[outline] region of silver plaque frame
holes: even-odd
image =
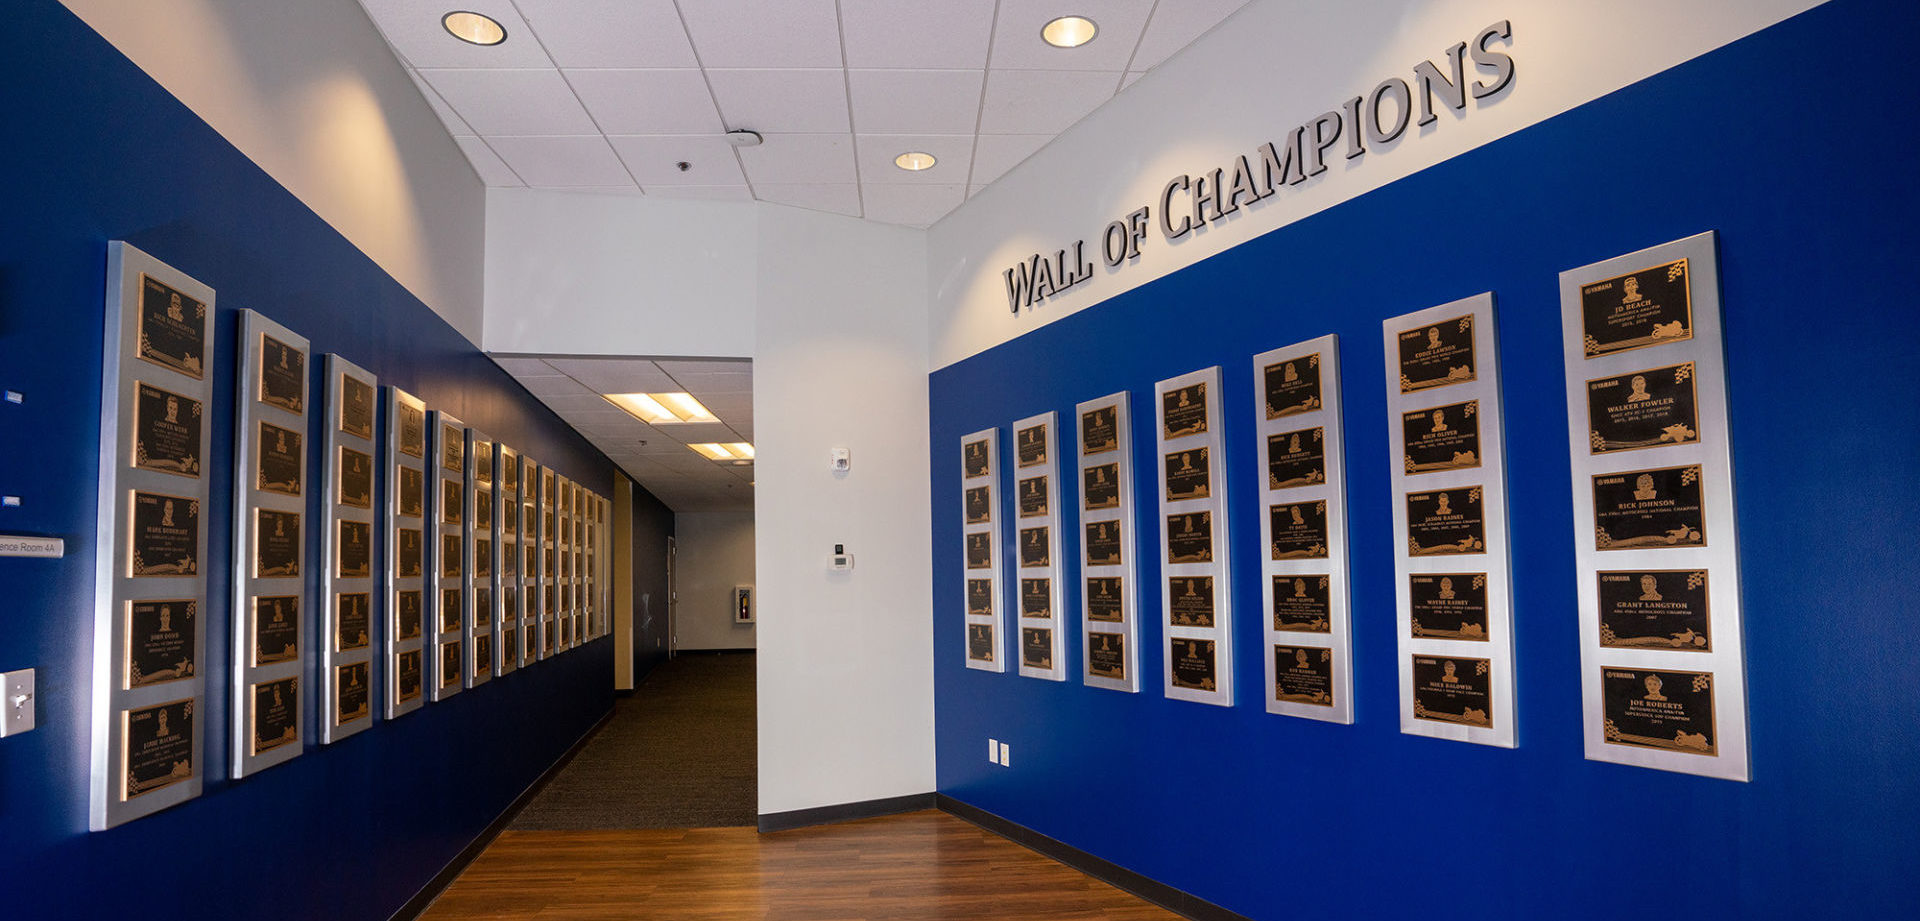
[[[1346,724],[1352,724],[1352,673],[1347,495],[1344,471],[1344,438],[1338,337],[1327,335],[1256,355],[1253,359],[1255,432],[1260,496],[1262,624],[1266,642],[1262,655],[1265,683],[1263,693],[1268,713]],[[1275,560],[1271,551],[1272,529],[1268,509],[1280,503],[1324,502],[1328,543],[1324,558]],[[1275,647],[1323,649],[1330,658],[1331,701],[1327,705],[1277,699]],[[1322,633],[1276,629],[1273,616],[1275,577],[1327,578],[1328,630]],[[1315,428],[1322,430],[1323,482],[1277,488],[1269,475],[1270,437]],[[1266,402],[1266,368],[1299,361],[1319,375],[1318,405],[1269,418]]]
[[[426,670],[428,699],[437,702],[462,691],[470,679],[471,655],[467,648],[460,650],[461,674],[450,678],[444,672],[444,647],[449,643],[468,645],[471,596],[471,561],[466,558],[470,541],[466,533],[472,519],[467,503],[466,474],[468,452],[465,441],[466,427],[458,418],[437,409],[428,414],[427,466],[428,512],[425,577],[427,582],[425,635],[435,638],[423,657]],[[445,540],[449,537],[456,539],[461,555],[459,576],[445,576]],[[444,628],[444,592],[450,589],[460,591],[460,609],[452,628]],[[458,524],[446,522],[446,487],[451,482],[462,506]],[[444,461],[450,430],[462,453],[459,472],[447,471]]]
[[[1510,748],[1517,746],[1511,571],[1503,425],[1494,295],[1488,292],[1383,321],[1395,575],[1400,724],[1402,733]],[[1410,577],[1416,574],[1445,574],[1469,569],[1485,576],[1487,620],[1485,641],[1412,636]],[[1477,487],[1481,489],[1484,553],[1416,557],[1410,554],[1406,496],[1413,491]],[[1490,727],[1418,717],[1414,708],[1414,656],[1484,660],[1489,663]],[[1402,415],[1470,400],[1478,401],[1479,467],[1408,474]],[[1399,333],[1470,317],[1475,369],[1473,379],[1402,393],[1400,376]]]
[[[961,520],[963,524],[963,554],[967,536],[984,534],[991,554],[988,567],[978,570],[965,568],[964,559],[958,561],[962,569],[962,609],[964,622],[961,648],[966,668],[1001,673],[1005,672],[1009,641],[1005,627],[1007,605],[1003,572],[1004,557],[1009,545],[1003,538],[1000,522],[1007,512],[1000,495],[1002,455],[999,449],[998,428],[991,428],[964,436],[961,440],[963,455],[961,474]],[[968,580],[983,572],[990,583],[990,612],[986,615],[976,615],[969,610],[966,592]],[[968,653],[969,631],[964,626],[990,626],[993,632],[993,659],[989,661],[974,660]],[[969,488],[987,488],[989,514],[987,522],[966,524],[966,493]],[[965,468],[964,445],[985,440],[988,463],[987,474],[969,479]]]
[[[1016,445],[1021,431],[1037,427],[1043,428],[1047,444],[1045,459],[1037,464],[1021,468],[1016,454],[1012,476],[1015,486],[1013,529],[1017,537],[1026,527],[1045,526],[1048,546],[1047,565],[1027,566],[1015,549],[1016,577],[1012,607],[1021,634],[1013,640],[1020,653],[1018,672],[1021,676],[1056,681],[1065,681],[1069,673],[1065,657],[1065,613],[1062,603],[1062,553],[1060,501],[1062,491],[1058,476],[1060,447],[1056,412],[1050,411],[1015,421],[1011,429]],[[1020,481],[1037,477],[1045,477],[1048,490],[1047,510],[1043,516],[1020,518],[1018,491]],[[1024,631],[1029,628],[1050,630],[1051,645],[1049,669],[1025,665]],[[1024,606],[1024,579],[1043,578],[1048,580],[1048,618],[1028,618]]]
[[[377,377],[336,354],[324,355],[325,398],[321,415],[321,477],[314,482],[320,490],[321,524],[318,625],[316,667],[308,685],[317,689],[319,744],[329,744],[371,727],[378,709],[377,680],[373,657],[379,621],[377,612],[385,599],[384,571],[374,556],[374,535],[381,531],[376,516],[382,461],[375,446],[378,435],[377,406],[367,408],[375,428],[368,439],[347,431],[343,423],[348,376],[366,384],[369,394],[379,394]],[[350,577],[340,574],[337,544],[340,522],[360,522],[368,527],[368,576]],[[338,722],[338,675],[341,668],[360,664],[367,666],[367,713],[344,724]],[[358,649],[343,649],[339,641],[338,609],[341,595],[364,594],[368,600],[368,641]],[[367,508],[345,504],[342,494],[343,448],[365,454],[371,467]]]
[[[1228,707],[1234,704],[1234,667],[1227,484],[1231,481],[1226,462],[1220,367],[1214,366],[1156,382],[1153,418],[1157,449],[1153,462],[1157,484],[1159,553],[1162,563],[1160,594],[1162,602],[1163,690],[1168,698]],[[1169,581],[1174,577],[1212,577],[1214,586],[1214,625],[1210,627],[1174,625]],[[1205,512],[1211,515],[1212,562],[1172,562],[1168,541],[1168,519],[1171,515]],[[1206,448],[1210,465],[1208,497],[1169,500],[1164,459],[1170,452]],[[1211,689],[1176,687],[1174,679],[1174,642],[1187,639],[1213,641],[1214,647],[1215,688]],[[1167,438],[1163,409],[1165,395],[1204,382],[1206,431]]]
[[[558,580],[555,572],[559,568],[557,504],[560,478],[551,468],[543,465],[541,469],[540,513],[541,615],[541,659],[548,659],[560,653],[558,627]]]
[[[110,241],[107,248],[100,422],[98,516],[94,552],[94,623],[88,828],[103,831],[199,796],[208,766],[205,758],[207,643],[208,500],[214,371],[220,353],[214,336],[215,290],[123,241]],[[131,575],[132,492],[149,491],[188,498],[202,507],[196,552],[199,572],[190,578]],[[189,777],[130,797],[124,787],[126,752],[125,724],[131,712],[185,699],[196,711],[189,745],[191,765]],[[179,600],[196,605],[195,635],[191,644],[195,672],[190,676],[134,688],[128,687],[129,638],[127,624],[133,602]],[[135,467],[134,433],[138,383],[142,381],[199,402],[203,414],[197,451],[201,469],[193,477]],[[141,297],[147,276],[204,305],[199,324],[203,351],[199,378],[139,358]]]
[[[1733,492],[1727,386],[1715,231],[1706,232],[1563,272],[1559,275],[1568,406],[1578,595],[1584,752],[1587,759],[1745,782],[1751,776],[1737,526]],[[1700,465],[1706,546],[1597,550],[1592,477],[1643,468]],[[1703,672],[1712,676],[1714,755],[1609,743],[1601,689],[1602,672],[1607,668]],[[1597,576],[1602,571],[1705,571],[1710,650],[1602,647]],[[1691,361],[1698,432],[1694,442],[1600,454],[1590,450],[1587,381]],[[1692,337],[1587,357],[1584,346],[1582,287],[1686,259]]]
[[[1139,691],[1139,669],[1137,560],[1140,549],[1136,524],[1129,392],[1122,391],[1076,405],[1073,426],[1080,479],[1075,492],[1079,509],[1080,585],[1083,649],[1083,682],[1089,686],[1131,693]],[[1121,561],[1118,565],[1090,565],[1084,555],[1086,529],[1091,523],[1115,521],[1120,529]],[[1091,618],[1088,578],[1116,577],[1121,579],[1121,622],[1097,621]],[[1116,508],[1088,510],[1084,486],[1087,469],[1116,464],[1118,503]],[[1119,635],[1123,644],[1123,679],[1095,676],[1090,672],[1095,635]],[[1088,413],[1111,408],[1115,416],[1115,447],[1109,451],[1087,454],[1083,420]]]
[[[430,415],[424,402],[399,388],[385,386],[385,429],[381,458],[381,481],[385,483],[384,516],[385,549],[381,564],[387,579],[382,620],[384,712],[389,721],[417,709],[426,703],[432,673],[428,664],[432,651],[426,640],[435,634],[430,595],[427,545],[433,541],[425,459],[402,451],[402,413],[417,413],[422,420],[423,455],[430,438],[425,429]],[[422,566],[419,575],[403,576],[400,567],[400,529],[409,525],[421,533]],[[421,626],[418,636],[402,639],[399,621],[401,592],[419,591]],[[422,486],[421,509],[418,515],[404,515],[400,501],[400,469],[418,472]],[[404,654],[415,654],[420,660],[420,689],[410,698],[402,699],[399,685],[400,663]]]
[[[521,500],[522,457],[516,449],[496,442],[497,471],[495,481],[499,514],[496,518],[498,554],[496,573],[496,604],[500,613],[498,633],[499,662],[497,674],[504,676],[517,670],[523,661],[522,611],[525,603],[521,585],[524,557],[521,540],[524,506]],[[505,515],[509,507],[514,508],[513,527],[509,527]],[[506,476],[511,465],[514,476]]]
[[[464,576],[468,588],[463,598],[467,645],[463,651],[465,678],[468,688],[483,684],[499,673],[500,648],[498,629],[502,599],[499,592],[500,500],[497,446],[490,437],[477,429],[467,426],[465,464],[466,533],[461,541],[466,561]],[[479,525],[483,505],[487,524],[484,529]],[[485,655],[481,654],[482,638],[486,639]],[[480,574],[484,563],[485,575]]]
[[[523,597],[522,648],[523,664],[530,665],[546,657],[544,638],[545,532],[542,515],[541,492],[544,467],[523,454],[522,459],[523,476],[522,513],[523,565],[522,571]],[[523,559],[528,547],[532,548],[531,559]]]
[[[572,482],[563,475],[556,475],[555,529],[556,533],[556,572],[555,579],[557,602],[556,606],[557,652],[564,653],[575,647],[574,565],[573,546],[575,532],[572,515],[574,488]]]

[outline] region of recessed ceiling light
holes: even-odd
[[[937,160],[932,154],[915,151],[910,151],[901,154],[895,158],[896,167],[909,171],[920,171],[928,169],[935,165]]]
[[[1090,19],[1080,16],[1063,16],[1050,21],[1042,28],[1041,37],[1050,45],[1061,48],[1074,48],[1089,43],[1097,34],[1097,25]]]
[[[712,413],[688,393],[648,393],[606,394],[605,399],[642,421],[652,425],[684,423],[706,423],[719,421]]]
[[[499,22],[485,15],[469,11],[454,11],[443,15],[442,23],[446,31],[458,39],[475,45],[490,46],[504,42],[507,36],[505,29]]]

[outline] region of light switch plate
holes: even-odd
[[[999,749],[999,763],[1003,766],[1010,767],[1010,744],[1002,742]]]
[[[997,764],[998,762],[999,743],[994,739],[990,738],[988,741],[988,752],[989,762]]]
[[[0,675],[0,737],[18,734],[35,728],[36,695],[34,669],[23,669]]]

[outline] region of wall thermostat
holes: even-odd
[[[846,448],[834,448],[831,452],[831,470],[835,472],[846,472],[850,470],[850,450]]]
[[[852,570],[854,563],[853,556],[845,552],[844,544],[835,544],[830,561],[830,569],[836,571],[843,571]]]

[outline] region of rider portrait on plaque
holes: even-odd
[[[123,687],[133,689],[193,677],[197,672],[195,659],[197,600],[128,601],[127,646]]]
[[[1087,634],[1087,664],[1089,677],[1125,681],[1126,674],[1125,634],[1094,631]]]
[[[257,508],[255,535],[255,577],[291,577],[300,575],[302,538],[301,517],[299,513]]]
[[[396,602],[397,637],[401,640],[418,638],[421,634],[423,623],[422,603],[423,604],[422,592],[416,589],[398,591],[395,596]]]
[[[1087,467],[1083,472],[1083,501],[1086,510],[1100,510],[1120,507],[1119,470],[1117,462]]]
[[[476,441],[473,447],[473,455],[474,467],[472,474],[476,483],[491,484],[493,480],[493,443],[486,441]]]
[[[254,635],[253,666],[260,666],[293,660],[298,657],[300,633],[299,596],[262,596],[254,598]]]
[[[457,640],[441,644],[441,666],[440,675],[442,688],[449,687],[460,683],[462,675],[462,644]]]
[[[369,713],[368,663],[360,662],[336,666],[334,686],[336,695],[335,710],[335,725],[341,725],[367,717]]]
[[[399,652],[395,673],[399,699],[403,701],[411,700],[419,696],[422,684],[421,653],[418,649]]]
[[[1483,573],[1454,573],[1438,574],[1416,573],[1410,576],[1411,637],[1488,641],[1487,575]]]
[[[1093,455],[1115,450],[1118,446],[1117,419],[1117,406],[1105,406],[1081,414],[1081,426],[1082,454]]]
[[[1481,466],[1478,401],[1466,401],[1402,414],[1405,474],[1412,475],[1441,471],[1475,468]]]
[[[1016,431],[1016,458],[1018,467],[1028,467],[1045,463],[1048,455],[1047,430],[1046,425],[1037,425]]]
[[[301,495],[304,455],[301,433],[283,428],[263,421],[259,425],[259,436],[257,474],[257,489],[295,496]]]
[[[251,754],[256,755],[299,741],[298,677],[289,678],[252,685],[252,713]]]
[[[1700,465],[1682,466],[1593,476],[1592,480],[1597,550],[1706,546]]]
[[[129,711],[123,714],[122,774],[121,797],[124,801],[195,777],[194,752],[194,730],[195,700],[187,699]]]
[[[1173,626],[1194,627],[1211,627],[1215,626],[1214,580],[1212,576],[1170,576],[1168,590],[1169,621]]]
[[[1415,655],[1413,659],[1412,688],[1415,718],[1487,728],[1492,728],[1491,685],[1491,665],[1488,659]]]
[[[473,526],[476,531],[482,532],[492,530],[492,514],[493,506],[491,489],[476,488],[474,495],[474,503]]]
[[[297,414],[303,413],[306,382],[305,364],[306,356],[300,349],[279,341],[270,335],[262,334],[262,352],[258,398],[260,402]]]
[[[201,401],[136,381],[135,418],[133,428],[134,454],[133,463],[137,468],[197,478],[202,471],[201,446],[203,407]]]
[[[1713,676],[1709,673],[1603,667],[1601,692],[1606,743],[1709,756],[1718,755],[1713,694]]]
[[[992,565],[991,532],[978,532],[965,534],[965,556],[967,569],[989,569]]]
[[[198,576],[200,502],[196,499],[135,491],[131,495],[133,507],[130,547],[130,575],[134,577],[157,576]]]
[[[970,479],[988,475],[990,471],[990,459],[987,440],[983,439],[963,443],[963,478]]]
[[[1281,489],[1324,484],[1326,480],[1324,444],[1324,430],[1321,426],[1297,431],[1274,434],[1267,438],[1268,476],[1270,489]]]
[[[397,469],[399,486],[398,491],[397,510],[399,515],[414,517],[422,517],[424,513],[424,474],[418,469],[401,464]]]
[[[366,593],[341,593],[336,600],[336,650],[343,651],[364,648],[369,645],[371,628],[370,613],[370,595]]]
[[[1021,588],[1021,616],[1026,618],[1047,619],[1052,618],[1051,601],[1051,580],[1047,578],[1022,578],[1020,582]]]
[[[1266,366],[1263,370],[1264,398],[1266,418],[1271,419],[1318,410],[1322,405],[1319,353],[1309,355]]]
[[[443,424],[441,437],[442,467],[447,471],[457,476],[463,472],[465,452],[464,435],[461,429],[455,426]]]
[[[992,624],[967,624],[968,658],[975,661],[991,662],[995,660],[994,628]]]
[[[1712,651],[1708,596],[1708,572],[1704,570],[1634,570],[1597,573],[1598,587],[1600,646],[1612,648],[1641,648],[1701,652]]]
[[[1216,645],[1214,640],[1174,637],[1169,639],[1171,650],[1170,664],[1172,685],[1177,688],[1206,691],[1217,689],[1216,670]]]
[[[397,576],[402,577],[416,577],[422,575],[423,545],[423,533],[420,529],[399,528],[397,532],[397,551],[396,556]]]
[[[370,510],[373,490],[373,460],[372,455],[341,445],[339,458],[338,499],[339,503],[346,506]]]
[[[1087,619],[1093,621],[1118,623],[1124,620],[1124,608],[1123,583],[1121,577],[1091,577],[1086,579],[1086,605]]]
[[[1317,559],[1327,558],[1329,550],[1327,511],[1325,499],[1270,506],[1269,515],[1271,547],[1270,551],[1272,560]]]
[[[1272,613],[1272,628],[1276,631],[1288,632],[1329,633],[1331,616],[1330,599],[1330,575],[1301,574],[1291,575],[1277,574],[1271,577]]]
[[[1049,511],[1049,481],[1045,475],[1018,480],[1017,490],[1019,518],[1045,517]]]
[[[1176,514],[1167,516],[1168,564],[1209,563],[1213,561],[1212,523],[1211,510]]]
[[[1051,565],[1049,528],[1043,527],[1020,529],[1019,552],[1020,566],[1025,567],[1042,567]]]
[[[1274,663],[1274,699],[1279,702],[1298,703],[1331,707],[1334,703],[1333,693],[1332,650],[1324,648],[1274,645],[1273,649]]]
[[[1477,375],[1474,347],[1473,314],[1466,315],[1398,333],[1398,353],[1400,392],[1407,393],[1475,380]]]
[[[462,547],[462,537],[458,534],[442,534],[442,549],[440,553],[441,575],[445,578],[459,578],[463,572]]]
[[[1210,497],[1209,448],[1197,447],[1166,454],[1164,460],[1165,478],[1168,502]]]
[[[991,519],[991,487],[983,486],[965,488],[964,493],[965,523],[970,524],[988,523]]]
[[[972,616],[991,616],[993,612],[992,581],[987,579],[967,579],[967,615]]]
[[[1580,291],[1584,355],[1590,358],[1641,348],[1688,340],[1693,337],[1693,319],[1691,313],[1688,261],[1683,259],[1581,286]]]
[[[1206,382],[1202,381],[1164,393],[1161,397],[1163,439],[1168,440],[1205,433],[1208,429]]]
[[[339,427],[345,433],[367,440],[373,439],[374,415],[374,386],[350,375],[341,375],[341,401]]]
[[[457,479],[443,479],[441,483],[441,510],[443,523],[456,526],[464,521],[464,494],[462,482]]]
[[[1120,531],[1120,522],[1116,520],[1095,521],[1085,525],[1085,542],[1088,566],[1120,565],[1122,561],[1122,551]]]
[[[338,573],[339,578],[362,578],[370,576],[371,552],[371,524],[343,519],[338,524],[338,543],[337,547]]]
[[[1471,486],[1411,493],[1405,497],[1409,557],[1481,553],[1486,551],[1481,487]]]
[[[1695,365],[1687,363],[1591,380],[1586,383],[1590,428],[1590,453],[1595,455],[1646,448],[1697,443],[1700,439],[1694,379]]]
[[[207,331],[206,304],[142,273],[137,335],[137,356],[141,359],[178,372],[197,380],[203,378]]]
[[[1037,669],[1049,669],[1053,668],[1052,628],[1045,628],[1026,627],[1021,629],[1022,641],[1022,666]]]
[[[425,460],[426,419],[425,410],[400,401],[396,406],[398,413],[399,448],[402,453]]]

